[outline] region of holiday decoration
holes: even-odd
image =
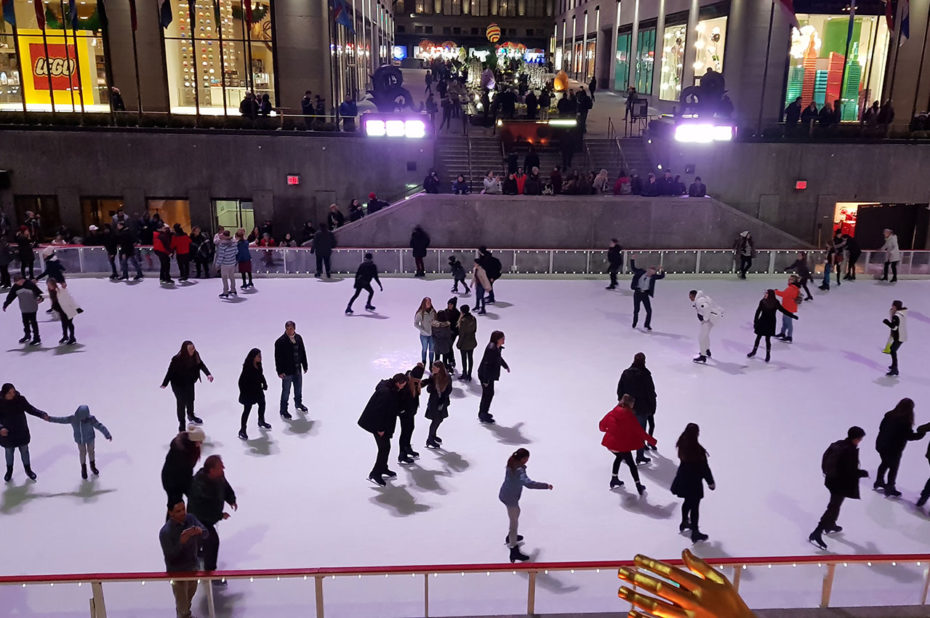
[[[491,23],[486,30],[486,36],[488,40],[492,43],[496,43],[500,40],[501,32],[500,27],[496,24]]]

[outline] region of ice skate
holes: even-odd
[[[238,433],[238,437],[242,440],[246,441],[249,439],[247,434],[245,430],[241,429]]]
[[[86,464],[81,464],[81,475],[82,479],[87,480],[88,477],[87,468]]]
[[[884,489],[884,495],[888,497],[899,497],[903,494],[899,491],[892,485],[886,485]]]
[[[755,355],[757,351],[757,348],[755,347],[747,354],[747,358],[753,358]]]
[[[4,481],[6,482],[10,482],[12,478],[13,471],[13,467],[11,466],[7,466],[6,472],[4,476]]]
[[[394,478],[398,475],[397,474],[396,472],[389,469],[383,473],[383,476],[387,476],[389,478]]]
[[[405,454],[398,458],[398,463],[404,465],[404,464],[408,465],[416,463],[414,461],[414,460]]]
[[[512,563],[516,561],[526,561],[530,559],[529,555],[524,554],[520,551],[519,547],[510,547],[510,562]]]
[[[280,412],[280,415],[282,419],[287,420],[292,420],[292,415],[287,411],[285,410]]]
[[[25,472],[27,476],[28,477],[32,480],[35,481],[37,478],[37,476],[33,470],[28,466],[25,467]]]
[[[685,530],[691,529],[691,525],[689,521],[684,520],[680,523],[679,530],[682,534]]]
[[[350,308],[346,308],[345,313],[347,315],[352,314],[355,312]]]
[[[764,361],[767,363],[770,362],[771,356],[770,357],[770,352],[767,348]]]
[[[32,346],[37,346],[41,345],[41,339],[37,338],[31,341],[29,345]]]
[[[817,547],[822,550],[827,550],[827,546],[822,537],[820,530],[818,529],[810,534],[808,540]]]
[[[704,355],[698,355],[692,359],[694,363],[706,363],[707,359],[708,358]]]
[[[302,404],[296,404],[295,407],[298,411],[303,412],[305,413],[309,411],[308,408],[301,403]]]
[[[270,430],[272,427],[269,423],[262,421],[258,423],[258,428],[266,430]]]
[[[645,493],[646,489],[646,488],[643,484],[639,483],[637,483],[636,487],[639,494],[641,496]]]
[[[828,528],[823,531],[828,534],[833,533],[837,533],[842,532],[843,528],[841,526],[835,525],[832,527]]]
[[[59,344],[63,344],[67,342],[68,340],[68,336],[64,336],[59,340]]]
[[[700,532],[698,529],[693,529],[691,536],[691,540],[695,543],[708,540],[709,536]]]
[[[369,311],[373,311],[377,308],[374,306],[369,304],[365,306],[365,309]]]
[[[637,457],[635,463],[638,464],[647,464],[651,462],[651,459],[642,455]]]
[[[99,476],[99,471],[95,465],[95,461],[91,460],[89,466],[91,471],[94,476]]]
[[[428,440],[425,445],[427,449],[436,449],[440,448],[440,444],[437,442],[430,440]]]
[[[624,486],[624,482],[620,480],[619,480],[617,476],[612,476],[612,477],[610,481],[610,488],[611,490],[618,487],[622,487]]]
[[[709,358],[713,357],[712,356],[710,348],[705,351],[705,356],[707,356]]]
[[[370,474],[368,480],[382,487],[386,486],[386,482],[383,479],[381,475]]]
[[[891,369],[886,373],[886,377],[896,376],[900,375],[897,369]]]

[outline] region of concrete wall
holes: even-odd
[[[930,188],[926,170],[930,169],[930,145],[826,143],[802,144],[780,143],[737,143],[705,145],[684,145],[673,141],[653,139],[651,145],[653,160],[678,175],[690,164],[695,165],[695,173],[703,178],[710,194],[752,216],[757,217],[789,233],[816,244],[822,228],[824,240],[829,233],[836,201],[910,203],[930,203]],[[795,180],[808,180],[808,189],[795,191]]]
[[[419,195],[405,202],[349,225],[336,232],[340,246],[365,247],[407,247],[412,228],[419,224],[430,234],[433,247],[476,247],[482,245],[513,248],[604,248],[614,236],[627,248],[730,248],[740,231],[750,230],[760,248],[792,248],[804,245],[801,241],[710,198],[644,198],[635,196],[565,197]]]
[[[428,141],[377,140],[343,135],[329,136],[284,133],[260,135],[247,135],[157,131],[6,130],[0,140],[0,169],[12,170],[12,188],[8,191],[0,190],[0,206],[13,218],[12,199],[13,195],[57,195],[63,223],[74,229],[81,229],[80,197],[122,197],[128,213],[143,212],[146,198],[190,198],[192,219],[196,225],[212,224],[211,199],[253,199],[257,219],[272,218],[279,229],[298,228],[306,219],[322,220],[330,203],[335,201],[346,211],[352,197],[366,201],[371,190],[390,200],[402,196],[406,183],[419,184],[433,164],[433,144]],[[287,186],[287,174],[300,174],[300,186]]]

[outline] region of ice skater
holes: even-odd
[[[170,285],[175,283],[170,276],[170,263],[172,236],[170,228],[167,224],[163,224],[153,235],[152,240],[152,250],[156,255],[159,261],[160,267],[159,278],[161,283]]]
[[[878,435],[876,439],[876,449],[882,459],[878,468],[873,486],[876,491],[883,490],[886,496],[895,497],[901,496],[901,492],[896,489],[896,479],[902,455],[908,441],[923,439],[930,427],[930,423],[922,425],[914,432],[914,401],[908,398],[900,399],[894,409],[886,413],[881,421]]]
[[[430,245],[430,237],[421,226],[417,225],[412,232],[409,244],[412,250],[412,255],[415,261],[416,269],[415,277],[425,277],[425,266],[423,260],[427,254],[427,250]]]
[[[717,320],[723,317],[723,310],[713,302],[714,301],[701,290],[690,290],[689,297],[692,303],[692,307],[696,310],[696,315],[699,322],[699,333],[698,337],[699,349],[698,355],[692,360],[696,363],[706,363],[707,358],[711,357],[710,344],[710,333]]]
[[[159,533],[159,540],[163,552],[167,573],[192,573],[199,570],[199,557],[202,545],[209,534],[203,524],[195,516],[188,514],[183,500],[178,500],[174,503],[168,502],[168,518]],[[180,618],[191,618],[191,604],[198,586],[198,579],[170,581],[176,605],[176,615]]]
[[[641,427],[651,436],[654,434],[655,426],[654,418],[657,405],[657,397],[652,374],[646,366],[646,355],[641,352],[635,354],[631,366],[622,372],[617,389],[617,400],[621,400],[624,394],[629,394],[636,402],[634,414]],[[644,455],[644,447],[642,442],[637,448],[637,463],[650,463],[650,459]],[[651,448],[655,450],[654,444]]]
[[[385,486],[384,476],[391,478],[396,477],[396,473],[388,468],[387,462],[390,455],[391,441],[396,425],[397,418],[403,403],[400,392],[407,386],[408,378],[405,374],[397,373],[390,379],[380,381],[357,422],[359,426],[373,435],[377,448],[376,460],[368,477],[369,480],[380,486]]]
[[[419,453],[413,450],[411,443],[412,435],[415,428],[415,417],[419,405],[422,388],[422,381],[425,371],[423,364],[418,363],[415,367],[406,373],[407,381],[406,387],[399,392],[400,401],[398,418],[401,428],[398,446],[398,464],[413,464],[415,459],[419,458]]]
[[[188,340],[183,342],[178,353],[172,357],[161,387],[163,389],[170,385],[176,398],[177,408],[176,407],[179,432],[185,431],[185,416],[191,423],[200,424],[204,421],[194,413],[195,385],[200,379],[201,372],[206,376],[208,381],[212,383],[214,378],[203,362],[198,351],[192,342]]]
[[[308,363],[306,349],[301,335],[297,334],[295,322],[289,320],[285,324],[285,332],[275,342],[274,350],[275,370],[282,382],[282,389],[279,408],[280,416],[287,421],[292,418],[288,411],[288,398],[293,385],[295,409],[301,412],[308,412],[307,407],[302,404],[302,379],[308,368]]]
[[[14,299],[18,301],[20,311],[21,311],[24,335],[19,341],[20,345],[29,342],[33,347],[41,344],[37,316],[38,306],[44,299],[38,287],[31,280],[27,280],[22,276],[18,276],[10,290],[2,307],[4,313]]]
[[[105,425],[91,415],[87,405],[80,405],[72,415],[63,417],[48,417],[48,421],[53,423],[70,424],[73,430],[73,436],[78,448],[81,465],[81,475],[84,480],[88,479],[87,466],[87,460],[89,455],[90,469],[94,476],[100,475],[95,463],[95,430],[100,432],[108,441],[112,441],[112,437]]]
[[[510,368],[502,356],[505,340],[505,334],[501,331],[493,331],[478,368],[478,375],[482,390],[481,400],[479,405],[478,418],[481,423],[492,424],[496,421],[490,413],[490,407],[494,394],[495,382],[499,380],[502,366],[509,374]]]
[[[755,312],[753,324],[756,337],[753,348],[747,355],[748,359],[754,357],[758,349],[760,341],[764,336],[766,352],[765,362],[769,362],[771,357],[771,337],[775,335],[776,312],[780,312],[793,319],[798,319],[796,314],[789,312],[778,302],[774,290],[767,289]]]
[[[265,421],[265,409],[266,403],[264,392],[267,388],[267,383],[263,375],[261,351],[257,348],[252,348],[247,355],[238,380],[239,394],[239,401],[243,406],[238,437],[243,440],[248,440],[248,436],[246,431],[247,423],[253,405],[257,405],[258,427],[264,430],[270,430],[272,426]]]
[[[203,540],[202,553],[204,571],[216,571],[220,540],[215,527],[219,522],[229,518],[230,514],[224,511],[224,505],[229,505],[235,512],[238,508],[236,494],[225,476],[225,466],[220,455],[210,455],[205,461],[203,466],[194,476],[191,483],[188,512],[202,522],[208,532]],[[226,580],[212,580],[211,584],[215,587],[226,588]]]
[[[436,317],[436,311],[434,308],[430,297],[424,297],[415,314],[413,325],[418,329],[421,346],[421,362],[426,366],[428,361],[430,366],[434,359],[434,346],[432,336],[432,325]]]
[[[646,312],[646,316],[644,324],[645,329],[651,331],[651,323],[652,311],[650,299],[654,296],[655,284],[656,281],[664,278],[665,274],[661,268],[649,267],[645,269],[637,268],[635,262],[635,258],[630,258],[630,268],[633,274],[631,282],[631,288],[634,292],[634,310],[632,327],[636,329],[641,303],[644,307]]]
[[[843,237],[845,242],[847,256],[846,257],[846,275],[844,276],[844,280],[856,280],[856,264],[861,255],[861,250],[857,241],[854,237],[844,233]]]
[[[246,239],[244,229],[239,229],[236,233],[236,260],[238,267],[238,271],[242,278],[241,288],[246,289],[255,287],[252,281],[252,260],[249,248],[249,243]]]
[[[643,429],[633,412],[636,402],[633,396],[625,393],[620,399],[618,404],[603,417],[599,424],[599,430],[605,434],[600,444],[605,447],[615,456],[612,468],[612,474],[610,482],[610,489],[623,486],[623,482],[619,480],[618,476],[621,463],[625,463],[629,468],[639,494],[643,494],[646,488],[641,482],[632,454],[634,450],[641,450],[644,442],[654,445],[658,442]]]
[[[432,340],[432,344],[435,351],[435,357],[445,365],[448,371],[451,371],[454,364],[454,358],[452,354],[452,334],[450,318],[448,311],[444,309],[437,312],[436,316],[431,324]]]
[[[673,494],[683,499],[682,510],[682,520],[679,528],[680,532],[691,530],[691,541],[696,542],[707,540],[708,536],[699,531],[699,512],[700,502],[704,496],[703,484],[706,482],[710,490],[715,490],[715,482],[708,463],[708,453],[698,440],[700,432],[699,425],[689,422],[676,443],[680,464],[670,489]]]
[[[438,428],[448,415],[452,385],[450,376],[442,362],[436,361],[431,367],[431,373],[426,386],[429,397],[425,413],[425,417],[430,420],[429,431],[426,446],[433,449],[440,448],[443,440],[437,435]]]
[[[458,322],[458,339],[455,346],[460,350],[462,362],[460,378],[461,380],[470,382],[472,378],[473,362],[473,353],[477,345],[476,330],[477,332],[477,320],[470,310],[469,305],[463,305],[461,309],[461,315]]]
[[[617,275],[622,265],[622,248],[616,238],[612,238],[607,253],[608,268],[607,272],[610,277],[610,284],[604,289],[611,290],[617,288]]]
[[[476,314],[480,315],[484,315],[486,311],[485,292],[491,293],[492,285],[485,270],[477,258],[475,259],[472,271],[472,284],[475,290],[475,296],[476,296],[474,309]]]
[[[797,275],[792,274],[789,278],[787,287],[783,290],[775,290],[776,296],[781,297],[782,306],[790,313],[796,314],[798,310],[798,304],[801,300],[800,280]],[[776,338],[787,343],[793,343],[793,329],[794,319],[783,313],[782,318],[781,328]]]
[[[890,354],[892,363],[886,376],[899,376],[897,353],[902,344],[906,341],[907,337],[906,319],[907,317],[907,308],[903,306],[903,302],[899,300],[894,300],[889,311],[889,317],[883,320],[884,324],[889,327],[890,331],[888,341],[885,347],[885,351]]]
[[[448,260],[450,266],[450,270],[453,277],[453,286],[451,290],[452,293],[458,293],[458,287],[459,283],[463,284],[465,296],[471,292],[466,282],[466,273],[464,267],[461,262],[457,259],[455,255],[451,255]]]
[[[0,389],[0,444],[5,450],[6,472],[3,480],[8,482],[12,479],[15,450],[19,450],[22,463],[26,474],[31,480],[35,481],[37,476],[31,467],[29,444],[31,439],[26,416],[28,414],[49,421],[49,415],[33,406],[19,393],[11,383],[4,383]]]
[[[219,297],[224,299],[229,297],[230,295],[237,296],[237,287],[235,273],[237,266],[237,262],[236,258],[238,251],[236,243],[232,238],[229,230],[223,230],[219,236],[219,240],[215,244],[216,249],[215,254],[214,264],[223,285],[223,290]]]
[[[808,265],[806,252],[799,252],[796,260],[784,270],[789,271],[793,269],[800,279],[799,286],[804,289],[806,296],[805,300],[812,301],[813,297],[807,285],[812,276]]]
[[[167,496],[168,504],[175,504],[182,501],[184,496],[189,495],[190,487],[195,467],[200,458],[205,435],[203,430],[199,427],[191,425],[187,431],[179,432],[170,442],[161,473],[162,484]]]
[[[822,537],[822,533],[840,532],[844,529],[836,523],[845,498],[860,499],[859,479],[868,477],[868,472],[859,468],[859,446],[866,432],[857,425],[849,428],[846,438],[832,443],[824,453],[822,459],[822,471],[825,477],[825,485],[830,493],[829,503],[817,526],[809,536],[809,541],[821,549],[826,550],[827,546]]]
[[[368,292],[368,298],[366,302],[365,309],[371,311],[375,310],[375,306],[372,305],[372,301],[374,292],[371,286],[372,279],[377,283],[381,292],[383,292],[383,287],[378,276],[378,271],[377,266],[373,261],[373,255],[370,253],[365,253],[364,260],[359,266],[356,273],[354,283],[354,293],[348,303],[345,314],[353,314],[352,305],[363,289]]]
[[[893,283],[897,281],[897,266],[901,256],[897,237],[893,230],[887,228],[883,230],[884,239],[884,243],[880,250],[885,251],[885,258],[883,266],[883,275],[880,281],[888,281],[888,272],[890,266],[892,273],[892,278],[890,282]]]
[[[505,506],[508,514],[509,526],[506,541],[510,551],[510,562],[530,560],[529,556],[521,552],[520,547],[523,536],[518,534],[519,519],[521,510],[519,504],[523,488],[553,490],[553,485],[548,483],[533,481],[527,475],[526,466],[530,457],[529,451],[524,448],[518,448],[508,459],[506,466],[504,479],[499,492],[499,499]]]
[[[66,285],[64,276],[65,268],[56,255],[54,247],[49,246],[42,250],[42,255],[44,262],[45,268],[35,279],[36,282],[47,276],[50,279],[55,281],[62,286]]]
[[[484,245],[479,248],[479,256],[478,260],[485,272],[490,285],[486,289],[488,293],[487,298],[487,303],[493,304],[496,302],[494,284],[502,275],[502,265],[499,259],[494,256]]]
[[[752,266],[752,262],[757,253],[755,247],[752,237],[748,230],[740,233],[734,244],[734,260],[739,259],[738,278],[745,280],[747,273]]]
[[[76,316],[84,311],[77,304],[71,295],[68,288],[57,283],[55,279],[49,278],[47,285],[50,300],[52,304],[52,308],[59,316],[62,328],[62,337],[58,344],[74,345],[76,341],[73,321]]]

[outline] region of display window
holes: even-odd
[[[80,197],[83,227],[83,233],[85,233],[90,225],[94,225],[101,227],[105,224],[112,224],[112,218],[120,208],[123,208],[123,199],[116,197]]]
[[[837,100],[842,100],[842,121],[858,121],[862,112],[873,101],[880,101],[889,44],[889,32],[884,17],[876,15],[857,15],[852,18],[852,29],[848,15],[797,14],[800,29],[793,28],[789,56],[789,66],[785,98],[786,105],[801,96],[802,108],[813,102],[820,108],[828,101],[831,105]],[[847,59],[847,37],[849,54]]]
[[[682,79],[687,31],[686,23],[665,25],[662,43],[662,55],[660,77],[659,99],[677,101],[680,97],[682,86]]]
[[[863,206],[876,206],[880,203],[839,202],[835,203],[834,221],[833,230],[839,229],[842,233],[855,237],[856,222],[859,208]]]
[[[638,93],[647,95],[652,94],[652,87],[654,67],[656,35],[656,27],[649,28],[641,28],[638,33],[637,43],[635,75],[634,85]]]
[[[88,0],[74,4],[75,16],[71,12],[72,4],[61,0],[44,2],[43,27],[41,27],[31,0],[4,0],[5,9],[0,21],[0,110],[22,110],[68,112],[110,112],[106,60],[102,36],[103,23],[96,0]]]
[[[617,39],[614,85],[615,90],[624,91],[628,88],[630,59],[631,32],[618,34]]]
[[[216,222],[217,226],[222,226],[227,229],[234,231],[241,228],[249,232],[254,228],[255,224],[253,202],[249,200],[223,199],[218,199],[213,201]]]
[[[149,215],[158,214],[162,221],[173,227],[176,224],[180,224],[185,231],[191,230],[190,204],[189,200],[181,199],[146,199],[146,209]]]
[[[49,242],[55,237],[61,224],[61,218],[57,196],[51,195],[14,195],[14,208],[17,221],[25,221],[27,217],[26,213],[31,212],[38,215],[40,222],[39,235],[38,242]]]
[[[266,94],[275,106],[275,94],[272,30],[272,0],[248,0],[227,2],[220,0],[167,0],[171,3],[173,19],[164,33],[167,72],[171,112],[181,114],[238,115],[240,104],[247,92],[252,92],[259,98]]]
[[[719,73],[723,73],[725,45],[726,41],[727,21],[727,16],[721,16],[708,19],[700,19],[696,27],[696,39],[694,43],[695,50],[694,75],[699,78],[709,69]]]

